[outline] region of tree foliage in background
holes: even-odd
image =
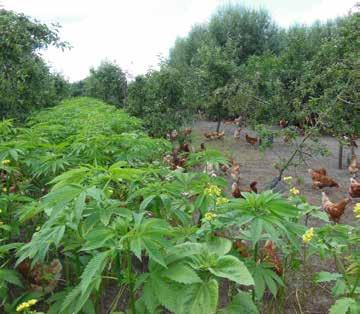
[[[84,83],[84,91],[85,95],[97,98],[102,100],[108,103],[119,107],[123,106],[124,102],[127,92],[127,81],[125,73],[122,70],[115,62],[103,61],[98,68],[90,68],[90,75],[85,79]]]
[[[187,119],[189,110],[184,104],[183,99],[183,89],[180,72],[173,68],[163,65],[160,71],[153,71],[148,73],[144,76],[138,76],[129,86],[128,96],[126,106],[127,111],[131,114],[143,119],[145,127],[152,136],[163,136],[168,132],[174,129],[178,129],[181,124]]]
[[[29,113],[33,110],[52,105],[68,95],[68,89],[66,81],[58,74],[52,74],[49,68],[41,57],[40,51],[52,45],[61,48],[66,48],[66,43],[60,41],[58,33],[58,26],[55,25],[51,28],[36,21],[32,20],[24,15],[1,9],[0,14],[0,112],[1,118],[10,117],[25,119]]]
[[[359,58],[357,57],[359,49],[359,15],[355,7],[350,15],[323,23],[317,22],[309,26],[295,25],[286,30],[278,27],[271,19],[267,12],[252,10],[233,5],[222,8],[210,19],[209,23],[195,26],[185,38],[179,38],[170,52],[169,65],[180,71],[184,89],[183,98],[186,104],[194,108],[203,110],[209,118],[223,118],[240,115],[251,125],[277,123],[282,117],[295,125],[304,126],[315,121],[317,116],[331,103],[333,107],[328,113],[322,128],[326,132],[335,135],[341,135],[355,133],[359,134],[359,93]],[[336,102],[331,101],[338,97]]]

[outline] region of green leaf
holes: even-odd
[[[199,283],[203,281],[201,279],[194,270],[188,266],[184,264],[176,263],[178,264],[171,265],[164,273],[163,271],[163,275],[174,281],[186,284]]]
[[[254,281],[250,273],[244,263],[240,261],[240,260],[233,256],[222,256],[217,259],[216,265],[208,269],[210,272],[219,277],[226,278],[239,284],[246,285],[253,285]]]
[[[187,314],[198,314],[202,313],[211,314],[215,313],[217,309],[218,299],[218,284],[215,279],[211,279],[209,282],[205,282],[201,284],[195,285],[193,290],[194,294],[189,300],[187,306],[188,310]]]
[[[311,211],[311,216],[319,219],[325,222],[329,222],[329,219],[327,214],[323,211],[313,211],[312,213]]]
[[[141,297],[146,307],[150,313],[155,313],[156,308],[159,306],[159,303],[156,296],[154,292],[155,292],[151,284],[151,282],[149,282],[144,285],[144,286]]]
[[[257,218],[252,221],[250,232],[250,237],[253,247],[255,247],[256,243],[260,240],[263,228],[263,222],[261,219]]]
[[[161,279],[158,275],[159,274],[154,274],[156,275],[151,276],[151,284],[152,282],[151,288],[156,297],[161,305],[165,306],[168,309],[173,312],[176,312],[177,299],[179,295],[179,289],[177,289],[176,285],[167,283],[166,281]]]
[[[140,237],[135,237],[131,239],[130,244],[130,249],[139,260],[141,260],[142,242]]]
[[[340,279],[336,281],[336,283],[332,289],[332,292],[334,296],[340,296],[345,294],[347,287],[345,281],[342,279]]]
[[[149,196],[143,200],[141,204],[140,205],[140,209],[139,207],[140,211],[141,211],[145,210],[154,199],[155,197],[156,199],[157,195],[151,195]]]
[[[115,234],[113,230],[109,228],[103,227],[99,227],[90,231],[85,237],[86,241],[82,249],[82,251],[86,251],[93,250],[100,248],[104,246],[106,242],[115,237]]]
[[[204,247],[204,245],[199,243],[186,242],[175,246],[171,247],[167,250],[167,261],[168,263],[172,263],[176,261],[177,260],[182,259],[186,257],[198,254],[200,254],[202,250]]]
[[[268,287],[273,296],[276,297],[277,293],[277,288],[278,290],[276,283],[273,278],[273,275],[277,276],[276,275],[272,270],[266,270],[266,272],[264,272],[264,276],[263,276],[267,287]]]
[[[342,275],[338,273],[332,273],[323,271],[316,274],[314,280],[319,283],[320,282],[328,282],[332,281],[337,280],[337,279],[342,277]]]
[[[80,220],[82,216],[82,213],[85,207],[86,194],[85,192],[81,192],[79,196],[77,198],[75,202],[75,207],[74,205],[75,212],[75,216],[77,221],[81,221]]]
[[[337,300],[334,305],[332,305],[330,309],[329,314],[346,314],[351,306],[355,305],[357,301],[351,298],[343,298],[338,300]]]
[[[81,276],[81,281],[79,285],[80,286],[81,294],[84,295],[88,288],[91,283],[93,282],[96,277],[101,276],[101,274],[104,268],[106,263],[106,259],[107,259],[110,253],[110,251],[104,251],[106,252],[98,253],[94,256],[93,256],[86,266]]]
[[[94,305],[92,301],[93,300],[88,299],[84,305],[83,308],[84,313],[87,314],[96,314],[95,306]]]
[[[10,283],[14,285],[22,287],[23,285],[20,279],[20,277],[18,273],[16,271],[8,269],[0,269],[0,282],[3,281]]]
[[[145,248],[149,255],[150,259],[154,260],[157,263],[165,267],[166,268],[167,266],[163,256],[160,251],[160,247],[153,241],[148,239],[143,239],[143,241]]]
[[[257,308],[252,299],[252,296],[248,293],[244,292],[240,292],[235,296],[234,296],[232,301],[226,308],[219,311],[218,313],[221,314],[258,314],[259,312]]]
[[[62,208],[64,207],[70,202],[77,198],[82,191],[82,187],[74,184],[70,185],[67,185],[60,188],[52,191],[47,195],[44,198],[44,205],[45,205],[51,208],[51,207]]]
[[[253,271],[253,276],[255,284],[255,292],[257,299],[262,299],[265,289],[265,282],[260,269],[256,268],[254,272]]]
[[[228,239],[220,237],[215,237],[210,240],[212,241],[207,242],[206,245],[211,253],[217,254],[218,256],[222,256],[226,254],[231,250],[232,246],[232,242]]]

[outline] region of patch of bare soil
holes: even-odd
[[[203,141],[207,148],[218,149],[226,155],[234,157],[241,164],[241,186],[248,187],[251,181],[257,181],[260,192],[278,175],[278,171],[274,168],[274,164],[282,157],[289,157],[292,152],[292,146],[285,144],[282,139],[275,139],[273,147],[264,153],[260,152],[257,146],[252,146],[245,141],[245,132],[252,136],[257,136],[253,131],[244,129],[241,133],[241,138],[237,140],[233,137],[235,125],[222,125],[220,130],[225,131],[225,137],[221,140],[206,140],[202,133],[216,130],[216,122],[204,121],[197,121],[193,127],[193,147],[198,148]],[[316,258],[312,258],[307,263],[305,268],[299,270],[288,277],[287,288],[285,292],[285,313],[309,313],[314,314],[327,313],[330,306],[334,303],[329,286],[321,286],[312,284],[312,278],[315,272],[322,271],[335,271],[334,261],[321,261]],[[321,191],[312,188],[312,181],[306,169],[310,168],[326,167],[329,175],[339,183],[340,188],[332,188],[324,189],[328,194],[331,200],[336,201],[348,195],[349,181],[350,176],[347,169],[346,161],[349,151],[344,148],[344,162],[343,169],[338,169],[338,142],[333,138],[325,136],[319,140],[331,153],[325,157],[315,157],[309,161],[308,166],[304,164],[296,167],[292,167],[285,172],[284,176],[291,176],[295,179],[294,184],[307,199],[310,204],[321,205]],[[352,225],[357,222],[353,213],[354,201],[347,208],[340,222]],[[262,313],[279,313],[272,304],[274,300],[269,300],[263,309]],[[310,220],[310,226],[318,226],[322,222],[315,220]],[[232,179],[229,177],[229,187]]]

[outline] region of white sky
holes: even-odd
[[[100,1],[86,0],[0,0],[0,4],[5,8],[24,13],[46,23],[58,22],[62,25],[61,34],[62,39],[68,41],[74,48],[64,52],[50,47],[43,55],[53,67],[72,81],[78,80],[86,77],[91,66],[96,66],[104,59],[114,60],[126,71],[132,75],[143,74],[151,67],[156,68],[158,63],[158,55],[167,56],[177,36],[185,36],[194,24],[204,22],[211,16],[219,5],[236,2],[249,7],[260,7],[268,9],[277,23],[283,26],[288,26],[295,23],[310,23],[316,20],[324,20],[346,14],[357,1],[353,0],[247,0],[240,1],[222,0],[104,0]]]

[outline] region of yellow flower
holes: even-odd
[[[221,195],[221,189],[215,185],[210,185],[209,187],[205,188],[204,193],[207,195],[211,196],[215,196],[217,197]]]
[[[7,192],[7,188],[5,186],[2,190],[4,190],[2,191],[6,193]]]
[[[5,223],[2,221],[0,221],[0,225],[3,225]]]
[[[0,213],[2,213],[2,209],[0,209]]]
[[[10,164],[11,161],[7,159],[3,160],[2,160],[1,164],[2,162],[2,165],[6,165]]]
[[[211,212],[207,212],[204,217],[204,219],[208,221],[212,221],[213,219],[217,217],[217,216],[216,214]]]
[[[283,178],[283,182],[284,181],[287,183],[291,182],[292,179],[294,179],[290,176],[286,176]]]
[[[36,299],[32,299],[26,302],[24,302],[17,306],[16,310],[17,312],[21,312],[28,308],[37,303],[37,300]]]
[[[26,302],[31,306],[36,304],[37,302],[37,300],[36,299],[32,299]]]
[[[224,197],[220,197],[216,199],[216,205],[219,206],[220,206],[229,202],[229,199],[228,199]]]
[[[314,235],[314,230],[315,229],[311,228],[307,230],[302,237],[304,243],[309,243],[313,237]]]
[[[357,203],[354,208],[354,211],[353,209],[356,218],[360,219],[360,203]]]
[[[290,193],[295,196],[300,194],[300,191],[296,188],[294,187],[290,189]]]
[[[40,226],[37,226],[35,230],[38,231],[40,230]]]

